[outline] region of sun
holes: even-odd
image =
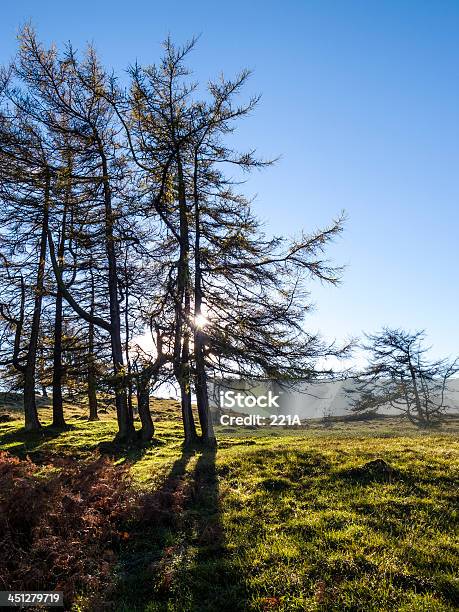
[[[200,314],[196,316],[194,320],[195,326],[200,329],[203,329],[209,322],[207,318],[202,314]]]

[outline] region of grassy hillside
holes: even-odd
[[[72,428],[60,434],[45,428],[43,435],[25,435],[18,420],[0,424],[0,448],[21,460],[13,466],[18,471],[26,462],[30,473],[21,478],[39,491],[50,490],[65,510],[88,527],[89,536],[80,535],[86,529],[78,528],[73,538],[86,538],[81,546],[75,548],[74,568],[80,563],[78,550],[86,547],[86,556],[93,555],[89,572],[93,579],[75,579],[76,569],[61,570],[57,583],[73,581],[66,600],[77,610],[210,612],[261,611],[450,611],[458,609],[457,498],[459,443],[453,427],[426,434],[392,421],[338,424],[329,429],[318,423],[303,432],[259,432],[221,436],[218,451],[182,451],[176,402],[158,401],[152,406],[156,414],[157,437],[149,449],[115,449],[108,444],[116,428],[112,413],[106,413],[98,423],[86,423],[83,409],[68,406],[67,415]],[[43,527],[43,512],[39,529],[57,542],[66,536],[54,525]],[[66,505],[65,492],[55,484],[57,476],[72,489],[73,502]],[[106,512],[97,529],[93,526],[100,514],[101,502],[121,511]],[[37,526],[24,546],[34,550]],[[40,408],[45,422],[50,408]],[[94,494],[97,481],[106,488]],[[101,454],[109,457],[102,465],[98,459]],[[110,521],[117,527],[107,531]]]

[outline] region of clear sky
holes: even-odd
[[[15,53],[17,28],[30,19],[45,42],[61,44],[68,40],[81,49],[88,40],[95,43],[106,64],[119,72],[133,62],[152,63],[159,58],[160,43],[169,32],[179,44],[197,33],[202,35],[192,59],[196,77],[205,79],[222,71],[229,76],[244,66],[255,70],[246,93],[263,93],[259,110],[242,125],[238,140],[243,148],[255,146],[263,157],[283,156],[275,167],[253,176],[246,186],[247,194],[257,194],[255,206],[270,232],[290,234],[323,225],[345,208],[349,217],[344,235],[330,252],[337,262],[348,265],[341,288],[311,287],[317,309],[310,319],[310,328],[319,328],[328,338],[340,338],[376,330],[383,325],[426,329],[437,356],[459,353],[458,305],[459,204],[459,2],[455,0],[334,1],[322,0],[235,0],[231,3],[178,1],[174,2],[83,0],[73,2],[31,0],[4,3],[0,28],[0,61],[6,61]]]

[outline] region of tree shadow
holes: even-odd
[[[121,550],[115,578],[114,591],[111,598],[116,601],[116,609],[120,611],[135,611],[144,609],[146,603],[154,599],[161,589],[159,573],[164,559],[171,550],[170,546],[179,538],[179,519],[183,510],[183,504],[186,468],[195,451],[189,448],[184,448],[180,457],[174,462],[168,475],[159,487],[153,491],[142,496],[141,502],[130,523],[125,526],[129,534],[129,540]],[[95,602],[101,609],[105,609],[104,602]]]
[[[147,442],[135,442],[131,444],[122,444],[112,440],[99,442],[95,448],[99,451],[101,455],[105,455],[116,461],[121,463],[130,462],[134,463],[142,459],[149,450],[165,445],[166,441],[156,438],[154,438]]]
[[[182,568],[182,572],[188,574],[189,588],[183,603],[188,600],[191,605],[190,609],[197,612],[210,612],[216,610],[223,612],[247,609],[247,590],[245,585],[243,568],[237,566],[227,544],[223,521],[216,463],[216,449],[205,449],[199,457],[195,466],[192,492],[187,510],[188,532],[190,536],[189,543],[194,552],[192,559],[186,560]]]
[[[215,461],[216,450],[197,447],[190,449],[184,449],[180,458],[176,460],[161,487],[144,497],[140,513],[130,528],[132,541],[121,552],[115,597],[117,611],[131,612],[145,610],[165,611],[170,609],[194,612],[234,611],[246,609],[247,594],[243,581],[243,571],[235,566],[227,546],[222,522],[217,473]],[[196,462],[191,470],[189,463],[196,458]]]
[[[39,448],[42,444],[57,437],[62,434],[63,429],[53,427],[50,425],[46,426],[42,426],[40,430],[31,432],[27,431],[23,428],[19,429],[15,429],[6,433],[0,434],[0,450],[6,450],[11,454],[23,459],[28,456],[35,462],[39,462],[45,458],[46,453],[42,452]],[[67,430],[71,428],[70,425]]]

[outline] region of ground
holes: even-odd
[[[119,449],[109,445],[117,425],[110,410],[97,424],[84,421],[84,409],[69,405],[66,416],[72,428],[59,434],[47,428],[40,434],[24,434],[21,421],[13,420],[0,424],[0,448],[25,463],[26,456],[34,486],[42,487],[60,471],[73,469],[70,487],[79,487],[75,474],[84,473],[84,486],[95,486],[88,475],[102,454],[108,457],[100,478],[115,489],[122,480],[126,488],[116,494],[120,513],[112,513],[107,521],[118,521],[116,530],[96,529],[87,549],[96,552],[91,572],[102,581],[76,580],[75,592],[68,595],[66,608],[74,610],[159,611],[193,612],[280,611],[444,612],[458,610],[457,490],[459,459],[457,421],[434,431],[420,431],[392,419],[349,423],[315,423],[304,431],[220,433],[218,450],[183,450],[176,402],[166,400],[153,402],[157,430],[154,442],[145,449]],[[93,505],[96,516],[101,493],[81,498]],[[49,407],[40,408],[44,423],[49,416]]]

